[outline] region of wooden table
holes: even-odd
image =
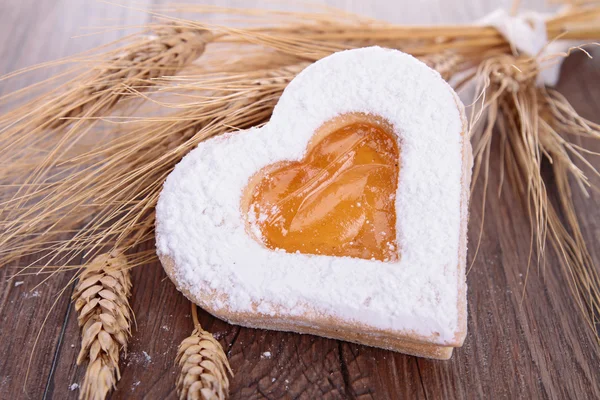
[[[521,301],[528,256],[530,232],[524,215],[510,190],[504,190],[500,198],[492,195],[488,198],[481,248],[468,278],[469,323],[467,340],[450,361],[433,361],[318,337],[233,327],[202,312],[202,326],[219,336],[235,372],[231,392],[233,399],[275,398],[328,399],[346,398],[355,399],[524,398],[583,399],[600,398],[600,351],[573,301],[554,254],[549,253],[544,270],[533,269],[528,281],[526,295]],[[43,277],[9,279],[13,269],[0,269],[0,399],[31,398],[77,399],[78,391],[72,384],[82,381],[84,369],[75,365],[80,342],[75,313],[67,295],[60,297],[49,313],[58,291],[68,283],[70,275],[66,273],[34,289]],[[115,39],[121,31],[75,39],[70,36],[88,32],[80,27],[106,25],[136,25],[148,20],[147,14],[101,3],[72,0],[1,0],[0,9],[0,73],[60,57]],[[192,329],[188,301],[176,291],[158,263],[134,269],[132,306],[138,319],[129,354],[121,365],[123,376],[112,398],[175,398],[173,362],[178,344]],[[340,0],[327,3],[400,23],[468,22],[498,6],[498,1],[386,1]],[[575,54],[565,63],[559,87],[583,116],[600,123],[600,63]],[[575,200],[584,234],[596,263],[600,266],[600,195],[595,191],[587,200],[576,190]],[[471,262],[482,216],[481,187],[474,193],[469,233]],[[0,84],[2,94],[49,75],[49,71]],[[131,0],[138,8],[161,1]],[[215,1],[216,4],[249,5],[247,1]],[[591,148],[600,152],[600,143],[594,143]],[[497,179],[499,171],[493,170],[491,179]],[[27,382],[25,375],[32,355]],[[37,333],[40,339],[33,351]],[[502,1],[507,8],[511,1]],[[541,0],[532,5],[539,8]]]

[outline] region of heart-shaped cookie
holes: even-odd
[[[261,128],[227,134],[204,142],[183,159],[166,181],[156,209],[157,252],[168,275],[186,296],[217,317],[245,326],[310,333],[435,358],[449,358],[453,348],[462,345],[466,332],[466,287],[465,282],[466,228],[471,159],[462,103],[440,76],[415,58],[401,52],[374,47],[337,53],[311,65],[290,83],[280,99],[270,122]]]

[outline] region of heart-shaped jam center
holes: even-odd
[[[399,152],[396,137],[391,126],[379,118],[363,114],[349,114],[330,121],[317,131],[308,146],[306,156],[301,161],[282,161],[262,169],[250,180],[242,207],[247,214],[247,221],[251,232],[268,248],[303,253],[336,256],[346,256],[384,261],[394,261],[398,259],[398,251],[396,241],[396,218],[395,201],[399,170]]]

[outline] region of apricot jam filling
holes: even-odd
[[[309,145],[304,159],[297,161],[281,161],[265,168],[257,173],[248,186],[246,204],[247,220],[258,239],[268,248],[310,254],[337,256],[346,256],[384,261],[394,261],[398,259],[398,250],[396,242],[396,216],[395,201],[399,170],[399,151],[395,134],[389,125],[382,123],[371,117],[355,117],[327,132],[317,132]]]

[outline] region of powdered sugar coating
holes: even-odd
[[[214,296],[212,308],[226,308],[235,312],[299,315],[309,310],[381,329],[417,333],[443,345],[453,343],[458,327],[458,285],[465,279],[458,276],[461,190],[463,111],[452,90],[436,73],[411,56],[397,51],[372,47],[337,53],[310,66],[291,82],[280,99],[270,122],[262,128],[227,134],[202,143],[182,160],[167,179],[156,209],[158,253],[175,261],[177,286],[192,293],[213,290],[227,297]],[[396,199],[397,219],[397,239],[401,255],[400,262],[388,263],[353,258],[295,254],[269,250],[247,234],[240,208],[242,194],[251,176],[262,168],[277,161],[301,159],[315,130],[333,117],[350,112],[363,112],[379,115],[391,123],[399,139],[401,165]]]

